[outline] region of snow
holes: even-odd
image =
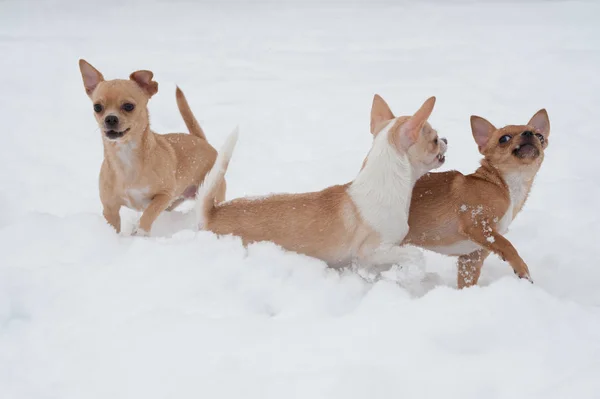
[[[303,2],[288,0],[279,3],[158,1],[38,2],[9,0],[0,2],[0,117],[3,122],[0,161],[0,399],[77,398],[426,398],[597,398],[600,393],[600,277],[598,152],[600,39],[600,5],[593,2],[534,1],[528,2]],[[444,168],[472,172],[480,159],[469,129],[469,114],[481,115],[497,125],[525,122],[540,108],[548,109],[552,126],[546,158],[525,208],[506,234],[528,264],[535,285],[515,278],[509,266],[494,256],[486,261],[478,287],[456,291],[454,259],[415,250],[413,266],[386,272],[378,279],[353,270],[331,271],[321,261],[286,252],[266,242],[244,249],[238,239],[192,232],[189,216],[179,212],[160,216],[151,238],[117,236],[103,221],[98,194],[98,177],[103,147],[76,63],[82,56],[109,78],[124,78],[137,69],[152,69],[160,86],[150,105],[153,128],[159,132],[186,131],[175,104],[175,83],[181,86],[212,144],[219,148],[230,131],[240,124],[240,139],[228,171],[228,197],[314,190],[353,179],[370,147],[369,110],[373,94],[380,93],[398,115],[412,113],[430,95],[438,96],[431,122],[450,143]],[[124,231],[130,231],[138,215],[124,210]]]

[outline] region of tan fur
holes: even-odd
[[[147,106],[149,100],[158,90],[158,83],[152,80],[153,74],[149,71],[137,71],[131,74],[129,80],[118,79],[106,81],[100,72],[83,59],[79,63],[86,91],[95,106],[101,106],[101,111],[94,113],[102,133],[104,149],[104,159],[100,173],[100,195],[106,220],[120,233],[121,227],[119,212],[122,205],[143,212],[137,230],[137,234],[148,234],[154,221],[162,211],[173,209],[183,201],[184,197],[193,198],[196,190],[213,164],[217,154],[215,150],[206,140],[204,133],[196,121],[182,92],[178,87],[176,93],[178,107],[191,134],[157,134],[151,131]],[[118,126],[107,126],[104,119],[110,115],[118,116]],[[110,130],[119,132],[126,131],[121,137],[109,138]],[[224,200],[224,181],[217,199]],[[126,103],[133,104],[135,109],[128,111],[124,108]]]
[[[296,194],[280,194],[258,199],[248,198],[241,198],[226,202],[209,210],[205,228],[219,235],[230,234],[242,237],[244,244],[265,241],[271,241],[286,249],[321,259],[333,265],[350,262],[354,250],[376,233],[364,224],[356,208],[346,192],[349,184],[331,187],[319,192]]]
[[[231,234],[241,237],[244,244],[263,241],[271,241],[289,250],[324,260],[331,266],[346,265],[353,260],[370,265],[393,263],[401,257],[402,249],[398,246],[404,234],[395,242],[389,242],[379,233],[375,227],[366,222],[361,211],[353,199],[351,192],[354,182],[330,187],[318,192],[295,194],[279,194],[261,198],[240,198],[217,205],[211,200],[212,194],[207,192],[207,200],[198,207],[203,215],[203,228],[220,235]],[[396,120],[386,133],[397,150],[411,153],[411,149],[426,148],[422,142],[433,140],[430,136],[422,134],[423,127],[432,110],[435,99],[431,97],[413,117],[401,117]],[[434,160],[442,149],[438,147],[437,152],[423,156],[417,150],[414,157],[409,155],[411,165],[415,163],[418,170],[439,166]],[[408,151],[400,148],[400,135],[409,137],[405,140],[414,140]],[[224,174],[229,160],[225,160],[219,173]],[[411,126],[411,133],[398,133],[406,129],[405,123]],[[376,97],[373,106],[374,110],[380,106]],[[214,168],[221,168],[218,158]],[[427,162],[428,167],[422,165],[423,160]],[[222,175],[214,173],[218,178]],[[410,187],[407,195],[410,196]]]
[[[546,110],[541,110],[525,125],[512,125],[497,129],[483,118],[472,116],[471,121],[473,134],[480,147],[480,151],[484,157],[479,168],[475,173],[466,176],[456,171],[426,174],[416,183],[413,193],[409,221],[410,231],[403,242],[458,257],[458,287],[463,288],[477,283],[483,262],[490,252],[495,253],[508,262],[519,277],[530,279],[528,267],[511,243],[503,236],[510,223],[523,207],[536,174],[542,163],[547,145],[550,127]],[[517,157],[513,152],[519,146],[525,148],[524,143],[531,143],[536,149],[530,148],[533,156],[524,158]],[[523,136],[525,130],[544,136],[543,144],[537,136]],[[498,141],[507,134],[513,137],[509,142],[502,144]],[[462,245],[465,241],[477,244],[477,248],[467,248],[471,245]],[[511,194],[511,186],[520,187],[522,192],[515,191]]]
[[[206,136],[203,130],[197,121],[190,108],[186,98],[178,86],[176,89],[176,99],[179,110],[190,133],[202,139],[207,140]]]

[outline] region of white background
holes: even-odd
[[[0,1],[0,383],[1,399],[81,398],[596,398],[600,396],[600,354],[599,135],[600,5],[594,2],[302,2],[291,0],[271,3],[138,1],[55,2]],[[175,104],[175,83],[183,89],[210,142],[218,148],[236,124],[242,131],[228,174],[229,197],[315,190],[353,180],[370,145],[369,114],[373,93],[381,93],[398,115],[410,114],[431,94],[439,99],[430,121],[450,143],[445,167],[471,173],[480,159],[469,129],[469,115],[482,115],[497,125],[525,123],[540,107],[548,110],[552,128],[546,159],[525,207],[507,235],[530,267],[535,286],[516,279],[508,265],[492,255],[486,262],[478,288],[456,291],[454,259],[426,253],[424,276],[394,270],[375,283],[364,280],[354,271],[330,271],[319,261],[283,251],[266,242],[243,250],[239,240],[192,232],[184,214],[163,215],[155,226],[156,239],[118,236],[103,222],[98,194],[98,178],[103,146],[77,66],[79,57],[88,60],[109,78],[125,78],[136,69],[152,69],[160,89],[150,103],[153,129],[158,132],[186,131]],[[138,215],[124,211],[125,231]]]

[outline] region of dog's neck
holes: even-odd
[[[536,175],[541,165],[541,161],[531,165],[525,165],[521,168],[509,171],[504,171],[497,167],[489,159],[485,158],[481,160],[481,165],[474,174],[478,177],[489,181],[492,183],[502,187],[507,190],[509,195],[512,218],[520,211],[528,196]]]
[[[491,183],[502,187],[505,185],[504,180],[502,176],[502,172],[491,162],[487,158],[483,158],[480,162],[480,167],[471,175],[476,177],[487,181]]]
[[[138,173],[136,173],[139,167],[153,150],[155,143],[155,139],[148,124],[144,130],[133,138],[124,142],[118,140],[112,141],[103,139],[105,158],[112,170],[116,172],[120,177],[126,180],[135,179]]]
[[[348,188],[348,193],[358,209],[363,220],[381,235],[381,240],[390,243],[396,243],[402,240],[407,231],[407,223],[412,191],[417,178],[407,154],[398,152],[392,145],[388,139],[389,130],[393,122],[388,127],[377,135],[373,142],[373,146],[366,160],[364,167]]]

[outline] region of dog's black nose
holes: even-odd
[[[524,131],[522,134],[522,136],[528,137],[529,136],[533,136],[533,132],[531,131]]]
[[[118,125],[119,121],[118,117],[113,115],[108,115],[105,119],[105,123],[107,127],[114,127]]]
[[[446,145],[448,142],[446,138],[441,138],[441,139]]]

